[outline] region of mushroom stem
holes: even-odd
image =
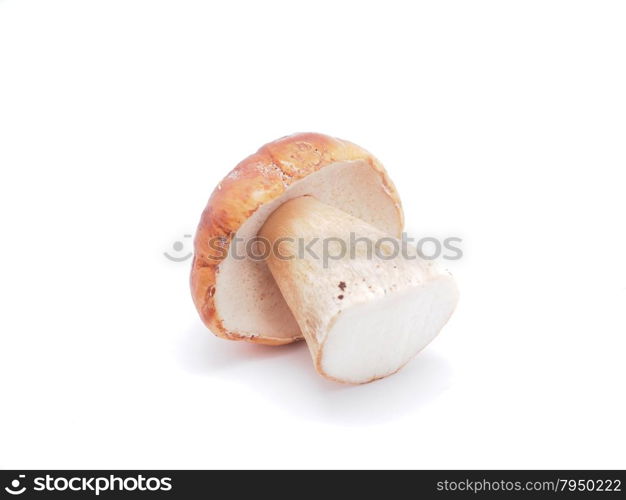
[[[310,196],[303,196],[287,201],[271,214],[259,232],[259,236],[269,242],[271,250],[267,259],[268,266],[285,300],[293,314],[306,340],[318,372],[328,378],[343,382],[364,383],[392,374],[400,368],[433,339],[446,322],[456,305],[458,294],[454,282],[448,273],[439,271],[432,261],[426,261],[419,257],[416,250],[363,221]]]

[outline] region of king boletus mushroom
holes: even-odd
[[[215,189],[202,215],[196,235],[191,277],[193,299],[204,323],[219,337],[275,345],[286,344],[304,338],[308,345],[318,372],[328,378],[347,383],[364,383],[392,374],[398,370],[435,337],[451,315],[458,299],[458,293],[452,277],[433,262],[421,259],[416,250],[400,239],[403,223],[403,214],[396,189],[382,166],[371,154],[354,144],[320,134],[306,133],[289,136],[267,144],[234,168]]]

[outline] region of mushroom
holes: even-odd
[[[286,344],[305,337],[318,373],[339,382],[364,383],[389,375],[397,371],[436,336],[454,310],[458,295],[453,279],[433,262],[421,259],[416,250],[399,239],[403,224],[403,216],[397,192],[381,164],[370,154],[354,144],[319,134],[306,133],[289,136],[268,144],[239,164],[215,189],[202,215],[196,236],[191,285],[194,302],[205,324],[219,337],[274,345]],[[251,258],[251,251],[263,247],[262,255]]]
[[[381,164],[370,154],[354,144],[318,134],[309,133],[289,136],[267,144],[237,165],[215,188],[201,217],[195,239],[191,278],[192,297],[203,321],[216,335],[225,338],[274,345],[286,344],[302,339],[302,332],[276,284],[266,263],[262,260],[241,258],[269,215],[285,201],[301,196],[310,195],[397,237],[402,231],[403,215],[397,191]]]

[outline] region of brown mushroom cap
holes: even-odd
[[[320,134],[302,133],[285,137],[267,144],[237,165],[214,190],[202,215],[195,238],[195,252],[191,274],[191,289],[194,302],[204,323],[218,336],[234,340],[244,340],[272,345],[286,344],[302,338],[302,334],[269,270],[265,261],[239,257],[244,254],[246,242],[254,238],[269,215],[284,202],[298,196],[311,195],[396,237],[400,236],[403,225],[403,213],[397,192],[382,165],[368,152],[352,143]],[[233,256],[231,244],[237,235],[237,256]]]

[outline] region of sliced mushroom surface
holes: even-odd
[[[433,339],[449,318],[457,302],[458,294],[454,281],[448,273],[439,269],[434,262],[421,259],[415,248],[363,221],[310,196],[288,200],[267,219],[259,235],[270,243],[273,250],[268,257],[269,268],[307,342],[317,370],[324,376],[341,382],[364,383],[386,376],[398,370]]]

